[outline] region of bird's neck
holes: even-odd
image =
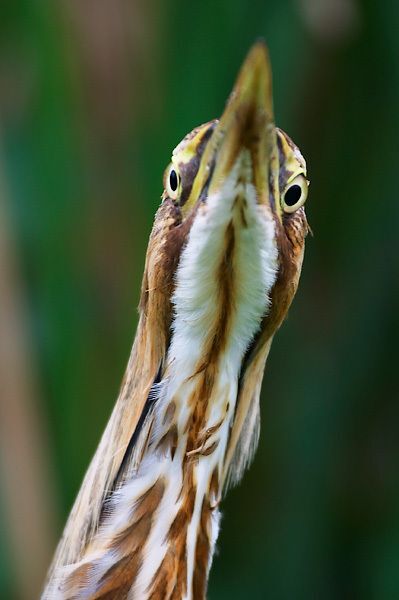
[[[64,589],[73,592],[75,598],[126,597],[141,599],[202,600],[205,596],[207,579],[218,530],[220,496],[224,481],[226,451],[240,411],[245,415],[249,405],[242,410],[237,404],[238,390],[244,356],[268,308],[269,296],[276,274],[276,256],[273,223],[266,219],[258,206],[252,188],[244,194],[231,188],[225,198],[208,199],[207,211],[199,211],[181,255],[175,279],[175,290],[172,300],[174,311],[170,342],[160,376],[150,391],[145,418],[141,420],[133,449],[117,480],[118,484],[102,513],[101,524],[85,550],[80,563],[76,564]],[[260,359],[254,377],[256,381],[248,398],[257,404],[264,359]]]
[[[115,521],[109,520],[109,535],[115,539],[116,522],[124,523],[124,532],[130,531],[130,564],[123,547],[118,547],[122,561],[129,562],[132,598],[165,598],[202,600],[205,596],[208,574],[219,527],[219,502],[223,483],[225,456],[237,408],[238,385],[244,355],[268,307],[269,293],[275,279],[275,262],[273,224],[263,221],[254,198],[245,199],[232,195],[228,203],[215,198],[215,206],[208,208],[208,212],[198,216],[192,228],[177,271],[173,298],[174,312],[171,340],[161,380],[153,386],[154,412],[149,414],[143,426],[136,457],[137,471],[122,487],[111,508]],[[266,240],[271,248],[262,249],[265,226],[271,229]],[[114,576],[114,564],[108,576],[105,571],[102,575],[105,586]],[[125,545],[125,533],[120,535]],[[111,550],[115,558],[115,544]]]

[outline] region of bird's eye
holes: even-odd
[[[283,195],[282,202],[283,210],[287,213],[292,213],[299,209],[305,202],[307,197],[308,189],[308,183],[306,179],[303,175],[299,175],[290,182]]]
[[[180,176],[175,166],[171,165],[166,173],[165,183],[165,187],[168,197],[173,200],[176,200],[180,192]]]

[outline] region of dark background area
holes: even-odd
[[[315,236],[308,239],[300,288],[288,319],[275,340],[265,374],[262,399],[262,435],[255,462],[241,484],[224,501],[222,528],[210,581],[209,599],[399,599],[399,499],[398,294],[399,4],[368,0],[214,1],[72,0],[64,1],[2,0],[0,11],[0,597],[28,600],[36,597],[66,517],[114,403],[133,339],[140,283],[147,240],[162,190],[162,174],[173,148],[192,127],[220,115],[239,66],[252,42],[260,35],[268,41],[273,66],[276,121],[296,142],[307,159],[311,184],[306,213]]]

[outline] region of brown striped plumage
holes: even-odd
[[[300,153],[289,137],[273,124],[270,68],[265,47],[260,42],[254,46],[244,64],[223,116],[192,131],[177,147],[165,175],[163,201],[157,213],[149,242],[141,293],[139,326],[118,401],[70,516],[52,566],[43,598],[49,600],[66,599],[203,600],[206,595],[208,576],[218,532],[220,499],[230,482],[238,481],[254,453],[259,433],[259,397],[264,368],[274,334],[283,322],[297,289],[308,228],[303,206],[307,193],[306,166]]]

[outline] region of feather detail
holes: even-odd
[[[260,418],[259,401],[265,363],[270,350],[272,338],[265,343],[260,340],[252,353],[251,359],[241,379],[241,384],[238,394],[236,411],[227,449],[222,479],[224,493],[232,486],[238,483],[246,469],[251,462],[258,444],[260,429]]]

